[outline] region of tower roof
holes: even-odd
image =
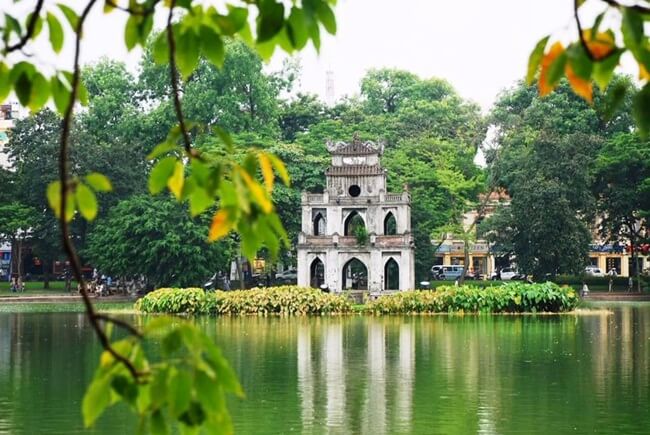
[[[343,142],[341,141],[337,142],[327,141],[327,148],[330,153],[334,155],[340,155],[355,156],[377,154],[381,155],[383,152],[383,142],[375,143],[371,141],[361,141],[357,133],[355,133],[351,142]]]

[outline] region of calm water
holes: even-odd
[[[239,375],[248,397],[244,401],[232,400],[231,409],[238,433],[366,433],[375,435],[397,433],[484,434],[533,433],[650,433],[650,305],[621,305],[613,306],[614,315],[567,316],[395,317],[373,318],[356,317],[299,319],[259,318],[203,319],[199,321],[223,348]],[[132,424],[123,408],[108,413],[93,431],[83,432],[79,411],[82,394],[95,365],[100,350],[82,314],[67,313],[0,313],[0,433],[21,434],[60,433],[132,433]]]

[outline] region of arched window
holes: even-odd
[[[324,276],[324,264],[319,258],[315,258],[312,263],[310,267],[310,286],[314,288],[320,288],[321,285],[325,283]]]
[[[366,267],[363,262],[356,258],[352,258],[343,266],[342,277],[343,289],[358,289],[367,290],[368,286],[368,272]]]
[[[317,213],[313,221],[313,235],[325,235],[326,231],[326,224],[325,219],[321,213],[319,213],[321,212]]]
[[[392,257],[385,263],[384,274],[384,290],[399,290],[399,267],[396,261]]]
[[[344,226],[344,236],[355,236],[357,227],[366,227],[363,219],[357,211],[352,211],[348,216],[345,221]]]
[[[392,212],[389,212],[386,216],[384,220],[384,234],[387,235],[396,235],[397,233],[397,223],[395,217]]]

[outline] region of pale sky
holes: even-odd
[[[339,0],[335,10],[338,23],[337,36],[323,38],[321,53],[317,54],[310,44],[300,55],[303,69],[300,90],[325,96],[326,71],[333,71],[336,98],[358,92],[360,79],[368,69],[375,67],[392,67],[410,71],[424,78],[436,76],[448,80],[462,96],[480,104],[484,111],[488,110],[501,90],[510,86],[524,76],[529,53],[540,38],[549,33],[559,37],[575,34],[572,12],[573,0],[466,0],[462,1],[420,0]],[[125,60],[131,69],[136,69],[140,54],[139,49],[127,54],[124,47],[122,31],[125,14],[116,11],[106,17],[99,6],[91,15],[83,42],[82,62],[92,62],[104,56]],[[68,66],[73,55],[69,44],[62,63],[43,53],[44,62]],[[276,55],[268,68],[279,68],[284,54]],[[78,10],[79,2],[65,0]],[[157,25],[162,27],[164,17],[160,16]],[[53,8],[54,0],[45,1]]]

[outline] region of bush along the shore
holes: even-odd
[[[293,286],[280,286],[282,287],[258,288],[249,290],[205,292],[198,288],[190,288],[186,289],[172,288],[160,289],[150,293],[137,301],[135,307],[138,311],[149,313],[230,315],[252,315],[275,314],[292,315],[315,314],[336,314],[352,312],[352,304],[344,295],[330,294],[316,289]]]
[[[402,292],[381,296],[373,301],[369,301],[364,311],[376,314],[440,313],[449,312],[483,313],[566,312],[575,308],[579,300],[574,290],[569,287],[561,287],[554,283],[549,282],[536,284],[514,282],[505,285],[481,288],[470,285],[458,287],[452,286],[439,287],[434,291],[414,291]]]

